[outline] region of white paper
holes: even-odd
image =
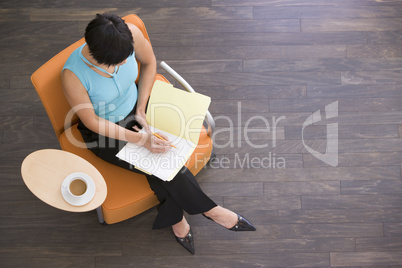
[[[197,145],[188,140],[184,139],[150,126],[150,130],[154,133],[161,133],[168,137],[168,139],[176,148],[171,147],[166,153],[153,153],[144,147],[128,142],[116,156],[125,161],[131,164],[136,168],[146,173],[151,174],[165,181],[171,181],[190,157]],[[145,132],[143,128],[140,132]]]

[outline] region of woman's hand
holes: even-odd
[[[140,143],[147,149],[153,153],[164,153],[168,151],[171,147],[169,142],[158,138],[153,135],[154,134],[148,133],[141,133],[142,137]],[[159,135],[166,139],[166,138],[167,137],[160,133],[157,134]]]
[[[137,111],[135,115],[135,119],[144,129],[146,133],[150,133],[150,130],[148,125],[146,121],[146,116],[145,112],[139,112]],[[138,126],[134,126],[133,129],[138,132],[140,131],[140,128]]]

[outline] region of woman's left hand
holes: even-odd
[[[150,133],[150,130],[146,120],[146,116],[145,112],[137,112],[135,116],[136,121],[143,127],[146,132],[146,133]],[[134,126],[133,129],[138,132],[141,129],[137,126]]]

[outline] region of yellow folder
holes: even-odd
[[[172,134],[179,137],[190,141],[197,144],[205,116],[211,101],[211,98],[202,94],[196,93],[192,93],[173,87],[173,85],[157,80],[154,84],[148,105],[146,118],[149,125]]]
[[[191,93],[175,88],[171,85],[160,81],[155,81],[148,104],[146,118],[152,132],[161,132],[166,135],[175,147],[165,153],[159,154],[152,153],[142,146],[128,143],[116,156],[128,162],[145,173],[152,174],[165,181],[171,181],[187,161],[197,146],[204,119],[211,101],[210,97],[197,93]]]

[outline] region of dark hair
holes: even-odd
[[[95,18],[87,25],[85,32],[85,39],[91,55],[99,64],[116,65],[122,62],[130,56],[134,51],[132,34],[126,23],[119,17],[112,14],[105,13],[103,14],[97,14]]]

